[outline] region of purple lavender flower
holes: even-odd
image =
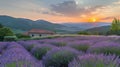
[[[6,50],[7,46],[7,43],[9,42],[0,42],[0,55]]]
[[[100,53],[109,54],[113,54],[120,55],[120,44],[112,42],[106,41],[102,41],[104,42],[99,42],[92,46],[88,49],[88,52],[95,53]]]
[[[24,47],[19,44],[15,42],[8,42],[7,45],[7,49],[16,48],[22,48]]]
[[[36,61],[24,48],[8,48],[10,49],[6,49],[6,50],[0,57],[0,61],[1,65],[6,66],[6,65],[10,66],[8,65],[12,66],[10,65],[16,65],[16,67],[20,64],[23,66],[21,67],[28,67],[33,66],[33,67],[37,65],[36,63],[37,59]],[[18,63],[18,64],[17,65],[17,63]],[[29,65],[31,66],[28,66]]]
[[[119,64],[120,66],[120,60],[117,56],[113,55],[106,56],[106,55],[101,54],[101,55],[87,54],[86,55],[80,56],[77,57],[79,58],[75,58],[72,62],[69,63],[69,67],[120,67]]]
[[[46,67],[68,67],[68,63],[74,59],[72,58],[78,57],[76,56],[80,54],[81,56],[82,52],[79,52],[71,48],[65,47],[63,48],[54,49],[48,52],[43,58],[43,65]]]
[[[50,44],[55,46],[62,47],[67,45],[66,42],[58,40],[53,40],[46,43],[50,43]]]
[[[36,45],[40,43],[33,41],[19,41],[21,42],[17,42],[20,44],[29,51],[31,51],[31,49]]]
[[[40,60],[40,58],[41,60],[43,56],[50,50],[54,48],[56,48],[56,47],[49,44],[44,44],[40,45],[36,45],[31,51],[31,52],[36,58]]]
[[[80,51],[82,51],[86,52],[87,49],[92,45],[94,44],[90,41],[88,40],[84,40],[82,41],[77,41],[69,42],[67,46],[69,46],[76,49]]]

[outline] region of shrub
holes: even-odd
[[[104,42],[99,42],[92,46],[88,49],[88,52],[94,53],[98,53],[97,54],[99,53],[110,54],[115,54],[120,56],[120,44],[112,42],[102,41]]]
[[[86,31],[81,31],[79,32],[78,33],[78,34],[83,35],[90,35],[90,33]]]
[[[80,51],[82,51],[86,52],[87,50],[90,46],[91,45],[93,44],[89,41],[76,41],[71,43],[70,43],[66,46],[69,46]]]
[[[48,52],[43,58],[43,65],[46,67],[68,67],[68,63],[72,61],[74,59],[72,58],[78,57],[76,56],[80,53],[79,52],[75,50],[70,48],[67,48],[63,47],[65,48],[54,49]],[[81,52],[80,54],[82,54]]]
[[[18,43],[22,45],[26,50],[31,51],[31,50],[35,45],[40,44],[34,41],[19,41]]]
[[[46,44],[41,44],[43,45],[38,45],[34,47],[31,51],[31,52],[36,58],[40,60],[41,58],[42,60],[42,58],[47,52],[53,48],[54,48],[56,47]]]
[[[20,38],[17,40],[22,41],[34,40],[31,38]]]
[[[0,28],[3,28],[4,27],[1,23],[0,26]]]
[[[19,38],[30,38],[30,36],[25,35],[21,34],[17,34],[15,35]]]
[[[27,49],[25,50],[31,51],[31,50],[34,46],[36,44],[27,44],[29,45],[25,45],[23,46]]]
[[[55,42],[51,43],[52,45],[60,47],[65,46],[66,46],[66,43],[64,42]]]
[[[31,65],[33,64],[29,61],[26,61],[22,60],[24,61],[19,61],[7,63],[2,66],[7,67],[31,67],[35,65]]]
[[[24,47],[19,44],[15,42],[8,42],[7,45],[6,49],[17,48],[22,48]]]
[[[79,45],[73,44],[75,45],[71,45],[71,47],[81,51],[87,52],[85,51],[90,47],[88,45],[84,44]]]
[[[4,52],[7,48],[7,46],[8,42],[0,42],[0,56],[3,52],[4,54]]]
[[[31,51],[31,50],[34,46],[36,44],[31,44],[27,46],[24,47],[29,51]]]
[[[5,49],[7,46],[8,42],[0,42],[0,49]]]
[[[51,43],[50,44],[58,47],[62,47],[67,45],[67,43],[65,41],[56,39],[54,40],[48,40],[47,43]]]
[[[17,41],[17,37],[15,36],[5,36],[4,39],[4,41]]]
[[[12,48],[6,49],[6,50],[0,57],[0,62],[2,66],[3,64],[3,67],[6,67],[6,65],[9,67],[11,66],[11,67],[37,67],[36,64],[37,66],[35,59],[28,53],[30,52],[27,52],[24,48],[20,47],[22,48]],[[16,65],[17,62],[19,65],[19,61],[21,65],[22,62],[22,66],[12,66],[10,65]],[[28,65],[33,65],[31,66],[24,66],[27,62],[27,65],[30,64]],[[12,44],[11,43],[11,45],[12,45]],[[16,44],[16,46],[17,46],[17,45]],[[18,45],[18,47],[19,47],[19,46]],[[24,64],[24,62],[25,62],[25,63]]]
[[[4,28],[0,28],[0,36],[14,36],[14,34],[10,28],[2,27]]]
[[[86,55],[80,56],[79,56],[73,60],[73,61],[69,63],[69,67],[120,67],[119,64],[120,66],[120,61],[119,63],[120,60],[117,56],[113,55],[106,56],[106,55],[101,54],[101,55],[87,54]]]
[[[44,40],[45,43],[48,43],[55,46],[59,47],[63,47],[67,45],[66,41],[64,40],[62,39],[64,38],[60,39],[55,38],[57,39],[53,39],[49,40],[51,39]]]
[[[1,28],[0,29],[0,41],[3,41],[4,40],[4,36],[14,36],[14,34],[10,28],[3,27]]]
[[[0,36],[0,41],[3,41],[4,40],[4,36]]]

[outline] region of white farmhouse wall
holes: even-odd
[[[44,36],[48,36],[52,34],[29,34],[30,37],[34,37],[35,38]]]

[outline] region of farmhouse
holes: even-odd
[[[24,34],[31,36],[32,37],[38,37],[51,35],[56,34],[54,32],[46,30],[37,29],[33,29],[29,31]]]

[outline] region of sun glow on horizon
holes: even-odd
[[[98,18],[92,17],[93,18],[89,18],[88,22],[93,22],[94,23],[98,21]]]

